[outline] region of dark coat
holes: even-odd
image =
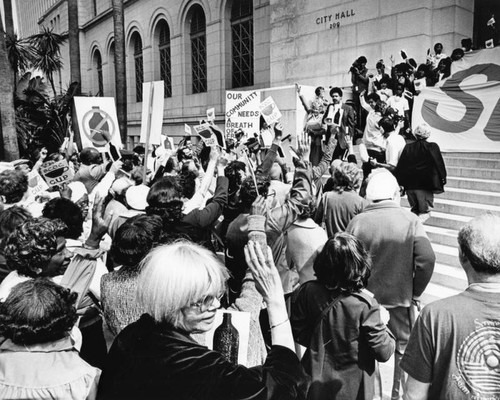
[[[232,364],[225,360],[221,354],[197,343],[186,333],[168,326],[156,324],[150,315],[144,314],[139,320],[126,327],[116,338],[111,348],[99,382],[98,399],[155,399],[190,400],[199,399],[208,400],[239,399],[305,399],[308,387],[308,378],[294,352],[282,346],[273,346],[268,355],[265,364],[260,367],[249,368]]]
[[[412,143],[408,143],[403,150],[399,159],[398,164],[394,173],[399,183],[407,190],[426,190],[436,193],[443,193],[447,175],[445,165],[439,147],[436,143],[428,142],[425,140],[418,140]]]
[[[302,285],[292,296],[291,320],[295,341],[308,348],[301,360],[306,372],[311,374],[312,381],[308,399],[338,399],[373,399],[375,394],[375,360],[387,361],[394,352],[395,343],[381,319],[379,305],[375,299],[365,292],[355,293],[350,295],[342,294],[340,299],[326,314],[319,324],[317,322],[330,303],[338,294],[317,281],[309,281]]]

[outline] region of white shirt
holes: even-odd
[[[403,137],[395,132],[392,132],[387,139],[386,156],[386,163],[391,165],[395,167],[398,163],[401,154],[406,144],[406,143]]]

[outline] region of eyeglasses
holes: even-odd
[[[190,307],[197,308],[199,312],[204,312],[212,308],[215,301],[216,299],[219,303],[218,309],[220,306],[220,302],[222,298],[224,295],[224,293],[221,293],[216,296],[212,295],[208,295],[203,298],[203,299],[195,303],[190,304]]]

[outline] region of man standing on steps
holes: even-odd
[[[388,309],[390,316],[388,326],[396,338],[395,364],[392,393],[392,399],[401,399],[406,376],[399,367],[399,363],[405,350],[416,315],[415,308],[433,273],[435,256],[429,240],[418,217],[400,206],[399,186],[394,176],[386,169],[378,169],[370,175],[366,190],[366,199],[371,202],[362,212],[354,217],[347,227],[346,232],[353,234],[361,240],[372,257],[372,269],[367,289],[373,293],[378,302]]]
[[[424,308],[411,335],[401,366],[409,374],[405,394],[406,400],[443,399],[475,399],[480,400],[500,398],[500,217],[488,214],[472,219],[458,233],[459,253],[459,261],[467,276],[469,286],[465,291],[457,295],[431,303]]]

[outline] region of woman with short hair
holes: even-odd
[[[383,321],[379,304],[370,293],[365,290],[370,273],[371,264],[369,255],[357,238],[349,234],[342,232],[329,239],[313,265],[317,280],[306,282],[292,295],[291,320],[295,341],[307,348],[302,360],[302,365],[312,378],[311,388],[308,394],[307,399],[376,399],[375,382],[376,361],[386,362],[394,352],[395,344]]]
[[[37,278],[20,283],[14,287],[4,302],[0,304],[0,335],[2,339],[0,346],[0,398],[5,399],[95,399],[100,370],[91,366],[79,357],[71,331],[77,319],[75,304],[77,295],[45,278]]]
[[[247,261],[251,266],[256,285],[266,302],[271,323],[271,332],[274,344],[263,367],[248,368],[228,362],[221,353],[209,350],[192,339],[191,334],[209,331],[214,323],[216,311],[220,306],[220,299],[225,292],[228,272],[213,253],[199,245],[184,241],[180,241],[153,249],[143,261],[137,289],[137,299],[146,314],[119,333],[110,349],[99,387],[99,399],[157,398],[166,399],[265,399],[270,398],[303,399],[307,390],[307,379],[293,350],[293,342],[279,275],[270,256],[270,248],[266,257],[251,241],[247,247]]]

